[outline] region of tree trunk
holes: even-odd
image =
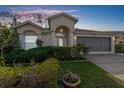
[[[1,51],[0,55],[3,56],[3,48],[0,49]]]

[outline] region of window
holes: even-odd
[[[35,35],[29,36],[31,35],[26,35],[25,38],[25,48],[26,50],[29,49],[37,47],[36,40],[37,40],[37,36]]]

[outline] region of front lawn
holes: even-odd
[[[83,62],[60,62],[60,64],[62,68],[62,73],[64,73],[68,71],[72,71],[73,73],[77,73],[80,77],[82,82],[81,83],[79,86],[79,87],[86,88],[111,88],[118,87],[116,88],[124,87],[124,82],[123,82],[120,80],[116,78],[109,73],[105,71],[93,64],[87,61]]]

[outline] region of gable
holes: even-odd
[[[64,15],[60,15],[62,16],[58,16],[49,20],[50,28],[50,30],[55,31],[56,28],[60,26],[65,26],[72,30],[74,29],[75,21],[68,17]]]
[[[69,19],[75,22],[75,24],[78,20],[78,19],[74,17],[69,14],[62,12],[64,13],[58,13],[60,14],[53,15],[47,18],[50,19],[48,20],[54,19],[61,16],[64,16]]]
[[[42,28],[41,28],[29,23],[25,24],[24,24],[20,26],[19,26],[16,28],[18,33],[24,33],[26,31],[36,31],[34,32],[38,31],[36,32],[41,32]]]
[[[42,27],[30,21],[25,21],[25,22],[18,24],[12,28],[19,28],[24,26],[27,25],[33,26],[39,29],[42,29]]]

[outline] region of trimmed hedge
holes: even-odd
[[[124,53],[124,44],[116,44],[115,47],[115,52],[120,53]]]
[[[51,46],[47,47],[41,47],[30,49],[26,51],[22,49],[18,49],[14,51],[10,52],[6,54],[5,53],[5,58],[9,64],[10,63],[13,61],[20,62],[29,62],[33,59],[36,62],[41,62],[45,60],[47,58],[51,57],[58,58],[56,59],[60,61],[71,60],[79,60],[83,58],[84,58],[84,57],[87,53],[89,51],[89,47],[84,46],[68,47],[60,47],[54,46]],[[80,52],[83,52],[84,55],[81,55]]]
[[[19,62],[20,61],[19,56],[22,55],[20,54],[25,52],[25,50],[23,49],[18,49],[14,50],[4,54],[4,57],[7,63],[12,63],[14,61],[18,61]]]
[[[83,58],[84,58],[85,54],[88,54],[86,52],[89,51],[89,47],[83,46],[76,46],[72,47],[52,47],[53,53],[53,57],[57,58],[59,61],[72,60],[79,60]],[[81,53],[82,51],[84,55],[79,54]],[[85,50],[86,50],[87,51],[85,51]]]

